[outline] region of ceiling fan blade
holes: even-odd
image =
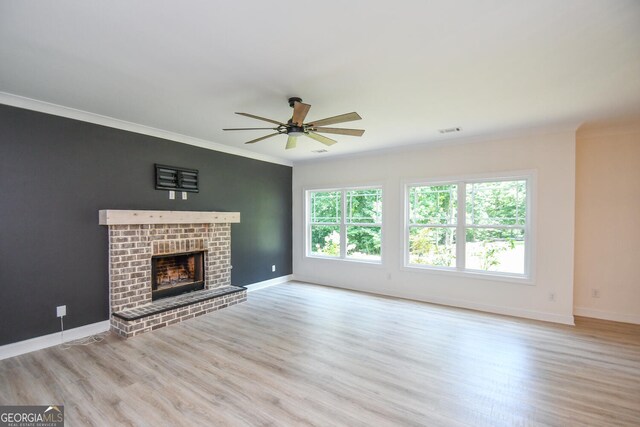
[[[297,137],[293,136],[289,136],[287,142],[285,149],[291,149],[296,148],[297,142]]]
[[[354,136],[358,136],[358,137],[363,135],[365,131],[360,129],[345,129],[339,128],[319,127],[315,127],[311,129],[315,132],[346,135]]]
[[[285,126],[285,124],[281,122],[274,120],[254,115],[246,113],[238,112],[236,112],[236,114],[264,121],[279,125]]]
[[[357,112],[351,112],[353,113],[348,113],[332,117],[314,121],[308,123],[307,125],[314,127],[323,126],[333,124],[341,123],[358,120],[362,119]]]
[[[338,142],[334,140],[319,134],[317,134],[313,132],[307,132],[309,133],[305,133],[305,135],[311,138],[320,142],[325,145],[330,146]]]
[[[277,130],[277,128],[227,128],[226,129],[222,129],[223,131],[227,131],[244,130]]]
[[[292,123],[297,123],[300,127],[303,123],[312,105],[302,103],[302,102],[295,101],[294,106],[294,111],[292,119]]]
[[[250,144],[255,143],[268,138],[281,134],[278,132],[262,137],[246,142],[244,143],[246,144]]]

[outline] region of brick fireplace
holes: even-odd
[[[232,305],[246,300],[246,288],[231,285],[231,224],[240,222],[240,213],[204,212],[102,210],[100,214],[100,224],[108,226],[109,238],[109,277],[111,330],[125,338],[175,323]]]

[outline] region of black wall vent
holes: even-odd
[[[155,164],[156,178],[156,190],[171,190],[191,192],[199,192],[198,170],[181,168],[178,167]]]

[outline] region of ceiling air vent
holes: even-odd
[[[320,149],[318,150],[313,150],[312,152],[319,154],[328,152],[328,150],[324,149]]]
[[[450,128],[438,129],[439,133],[444,134],[458,132],[462,131],[460,127],[452,127]]]

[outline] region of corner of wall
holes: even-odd
[[[587,123],[580,127],[576,135],[576,176],[574,256],[574,314],[582,316],[631,323],[640,323],[640,307],[637,303],[640,292],[640,283],[637,279],[636,265],[640,254],[640,228],[637,221],[637,213],[640,209],[640,198],[632,196],[637,193],[637,184],[640,180],[640,116],[619,118],[613,120]]]

